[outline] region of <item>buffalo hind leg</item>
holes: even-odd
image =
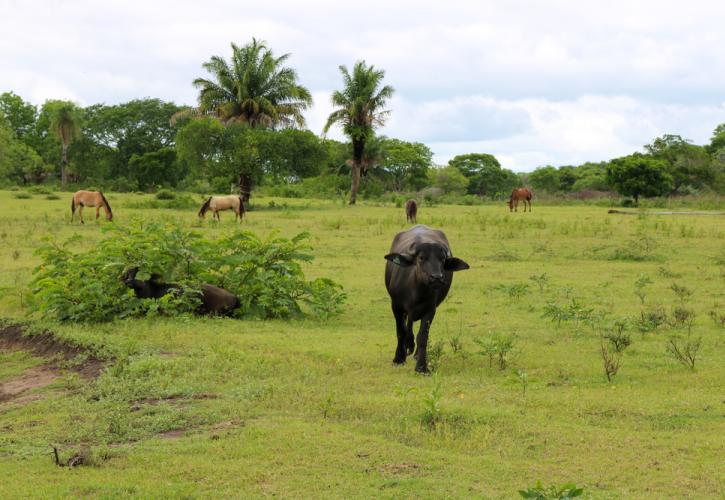
[[[393,306],[393,313],[395,317],[396,324],[397,344],[395,355],[393,360],[393,364],[404,364],[406,360],[406,353],[405,344],[407,333],[405,319],[405,311],[402,309],[397,309]]]
[[[425,315],[421,318],[421,322],[417,338],[417,349],[416,366],[415,371],[421,373],[427,374],[429,371],[427,365],[427,345],[430,326],[436,313],[434,311]]]

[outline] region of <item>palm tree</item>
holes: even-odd
[[[193,85],[199,89],[198,108],[182,112],[183,115],[210,115],[216,117],[225,124],[244,123],[252,127],[272,128],[297,126],[302,127],[306,124],[302,112],[312,104],[312,96],[307,88],[297,83],[297,74],[293,69],[283,66],[290,54],[275,57],[264,41],[258,41],[253,37],[252,42],[242,47],[231,44],[232,56],[229,62],[218,56],[214,56],[202,66],[212,75],[213,79],[198,78],[193,81]],[[238,184],[245,201],[249,198],[251,190],[251,177],[248,172],[241,171],[239,175]],[[175,119],[182,117],[178,113]]]
[[[253,38],[252,42],[242,47],[232,44],[232,56],[229,62],[218,56],[214,56],[201,66],[213,75],[213,80],[202,78],[195,79],[192,84],[199,89],[199,114],[215,116],[225,123],[242,122],[254,127],[258,126],[274,128],[278,126],[304,126],[305,122],[302,112],[312,104],[312,98],[308,89],[297,83],[297,74],[293,69],[282,66],[291,54],[275,57],[264,41],[258,41]]]
[[[359,61],[353,66],[352,76],[344,65],[339,66],[344,82],[344,90],[332,93],[332,103],[337,109],[330,114],[324,128],[324,134],[336,123],[341,123],[345,134],[350,137],[353,146],[352,177],[350,204],[355,204],[360,182],[361,173],[366,142],[373,136],[375,126],[382,125],[390,111],[383,109],[387,100],[392,96],[394,89],[390,86],[386,85],[381,88],[382,82],[385,72],[381,70],[375,70],[372,64],[368,67],[364,61]]]
[[[56,101],[48,103],[50,115],[50,130],[60,141],[62,146],[61,157],[61,181],[62,189],[66,188],[67,183],[68,149],[71,143],[80,136],[80,109],[73,103],[69,101]]]

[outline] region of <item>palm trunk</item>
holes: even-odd
[[[359,188],[361,176],[361,165],[355,161],[352,166],[352,174],[351,195],[349,203],[350,205],[354,205],[356,202],[357,193]]]
[[[353,139],[353,159],[352,172],[351,195],[349,205],[355,205],[360,182],[362,163],[365,141],[358,139]]]
[[[65,190],[67,185],[67,173],[68,159],[67,154],[68,146],[65,144],[63,144],[62,147],[61,171],[61,185],[63,190]]]

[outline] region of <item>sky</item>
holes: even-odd
[[[708,143],[714,128],[725,120],[725,1],[567,1],[376,1],[359,2],[206,0],[200,1],[0,0],[0,92],[12,91],[38,106],[48,99],[70,99],[84,106],[97,103],[115,104],[146,96],[195,106],[197,94],[191,83],[194,78],[209,76],[200,66],[213,55],[230,58],[230,42],[243,45],[255,38],[266,41],[275,55],[290,54],[287,64],[298,72],[299,82],[311,91],[315,103],[306,114],[308,128],[319,135],[331,110],[330,93],[342,86],[339,65],[350,67],[360,59],[385,71],[385,83],[395,87],[394,97],[389,101],[390,117],[378,133],[408,141],[423,142],[433,151],[436,164],[444,164],[456,154],[493,153],[505,168],[527,172],[544,165],[576,165],[588,161],[602,161],[632,153],[662,134],[677,134],[698,144]],[[327,136],[343,140],[341,130],[333,129]]]

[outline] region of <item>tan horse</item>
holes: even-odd
[[[522,199],[524,203],[524,212],[526,212],[526,205],[528,201],[529,213],[531,210],[531,200],[534,194],[527,188],[517,188],[512,191],[508,204],[510,208],[510,211],[517,211],[518,203]]]
[[[235,219],[238,217],[241,223],[245,211],[242,199],[242,197],[235,195],[228,195],[226,196],[210,196],[202,206],[198,214],[199,217],[204,218],[207,211],[210,210],[214,211],[213,217],[220,221],[219,211],[224,210],[233,210],[235,213]]]
[[[81,190],[74,193],[71,206],[72,214],[71,223],[73,222],[76,209],[78,209],[81,223],[84,224],[83,216],[82,215],[84,207],[96,207],[96,219],[98,219],[100,208],[103,207],[106,214],[106,220],[112,221],[113,217],[112,211],[110,205],[101,191],[87,191]]]
[[[412,199],[407,200],[405,205],[406,217],[407,221],[413,224],[416,224],[417,216],[417,212],[418,208],[416,200]]]

